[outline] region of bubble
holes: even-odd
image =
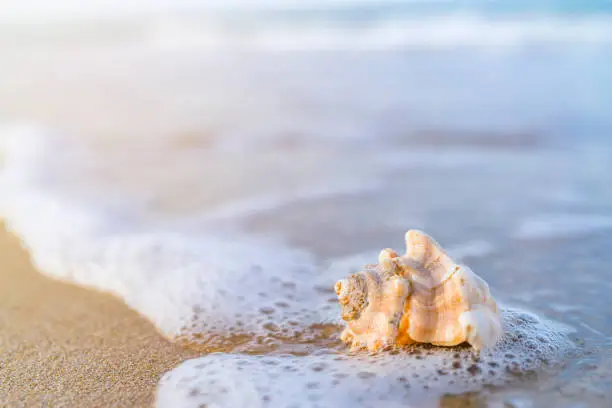
[[[472,364],[467,368],[467,372],[468,372],[473,376],[474,376],[481,373],[482,371],[482,369],[476,364]]]
[[[319,364],[315,364],[310,367],[311,369],[312,370],[318,372],[322,371],[328,366],[325,364],[321,363]]]

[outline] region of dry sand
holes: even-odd
[[[0,406],[59,406],[82,407],[109,406],[149,406],[153,403],[155,387],[161,375],[186,359],[195,356],[195,352],[174,345],[159,335],[150,323],[113,297],[49,279],[35,271],[26,252],[20,246],[18,239],[4,230],[0,224]]]

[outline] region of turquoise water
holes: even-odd
[[[386,1],[341,2],[322,3],[304,2],[278,3],[268,7],[253,7],[227,6],[217,8],[234,11],[247,11],[274,14],[297,20],[311,18],[363,21],[395,18],[417,18],[428,15],[434,15],[464,13],[474,13],[492,16],[529,15],[533,16],[560,15],[565,14],[579,16],[601,14],[608,14],[612,12],[612,3],[606,0],[594,1],[567,0],[563,1],[491,0],[468,1],[464,0],[444,0]]]

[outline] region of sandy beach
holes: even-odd
[[[196,353],[170,343],[159,334],[150,323],[116,299],[110,296],[52,280],[36,272],[29,260],[28,253],[20,247],[19,239],[2,229],[0,235],[0,379],[0,406],[150,406],[154,399],[154,390],[161,375]]]

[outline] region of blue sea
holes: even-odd
[[[185,362],[164,376],[158,385],[156,404],[161,407],[199,406],[230,408],[273,407],[607,407],[612,405],[612,313],[609,302],[612,231],[612,1],[458,1],[444,0],[368,1],[210,1],[178,0],[128,1],[8,0],[0,11],[0,214],[9,229],[20,237],[41,274],[112,293],[146,317],[169,339],[201,351],[201,358]],[[502,307],[508,336],[496,348],[477,355],[469,349],[426,348],[376,356],[350,354],[338,339],[342,324],[331,289],[335,281],[377,259],[380,248],[402,248],[404,232],[414,227],[429,232],[454,256],[486,280]]]

